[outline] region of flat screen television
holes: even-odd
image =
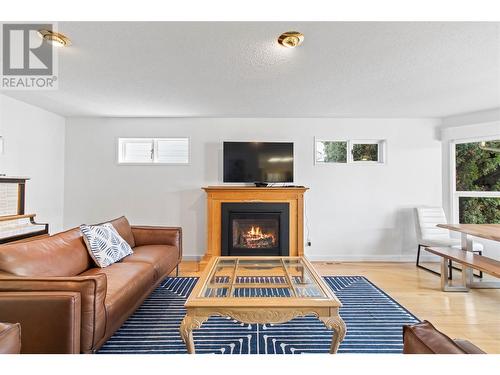
[[[294,160],[293,142],[223,142],[223,181],[235,183],[252,183],[256,182],[271,183],[282,183],[293,182],[294,174],[293,164]]]

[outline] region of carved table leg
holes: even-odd
[[[193,337],[193,330],[199,328],[209,317],[194,317],[187,314],[182,321],[179,329],[181,337],[186,345],[187,351],[190,354],[195,354],[195,349]]]
[[[320,317],[318,318],[324,323],[325,327],[334,331],[330,352],[331,354],[335,354],[337,351],[341,342],[342,342],[345,337],[346,331],[346,326],[344,322],[341,317],[337,315],[338,316]]]

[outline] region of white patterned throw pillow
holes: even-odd
[[[134,254],[130,246],[118,233],[111,223],[107,223],[100,225],[81,225],[80,228],[85,242],[90,255],[99,267],[104,268],[116,262],[129,255]]]

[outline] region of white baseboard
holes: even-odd
[[[398,255],[361,255],[363,254],[355,255],[310,255],[306,254],[307,258],[312,261],[326,261],[349,262],[412,262],[412,263],[416,261],[416,254]],[[421,254],[420,262],[438,262],[440,258]]]
[[[312,261],[326,261],[349,262],[416,262],[416,254],[396,255],[366,255],[360,254],[352,255],[312,255],[306,254],[307,258]],[[440,258],[436,256],[421,254],[421,262],[438,262]],[[183,255],[182,260],[185,261],[200,261],[203,256],[199,255]]]

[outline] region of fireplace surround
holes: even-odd
[[[213,257],[222,256],[222,238],[223,234],[222,225],[222,205],[228,203],[252,203],[259,204],[263,203],[282,204],[288,205],[288,239],[273,239],[281,244],[288,240],[288,256],[304,256],[304,193],[309,189],[305,187],[264,187],[225,185],[203,187],[206,194],[207,213],[206,230],[206,246],[204,255],[199,263],[199,268],[203,269]],[[245,227],[248,218],[243,214],[235,230],[250,232],[240,241],[235,243],[236,247],[240,246],[248,240],[257,242],[257,246],[266,246],[266,242],[275,244],[269,232],[276,229],[276,224],[271,222],[276,219],[272,217],[266,218],[267,222],[261,223],[260,232],[254,227],[253,236],[251,225]],[[256,255],[254,246],[251,250]],[[280,229],[286,224],[282,222]]]
[[[269,203],[239,202],[237,203],[222,203],[221,206],[222,213],[221,218],[221,256],[289,256],[289,203]]]

